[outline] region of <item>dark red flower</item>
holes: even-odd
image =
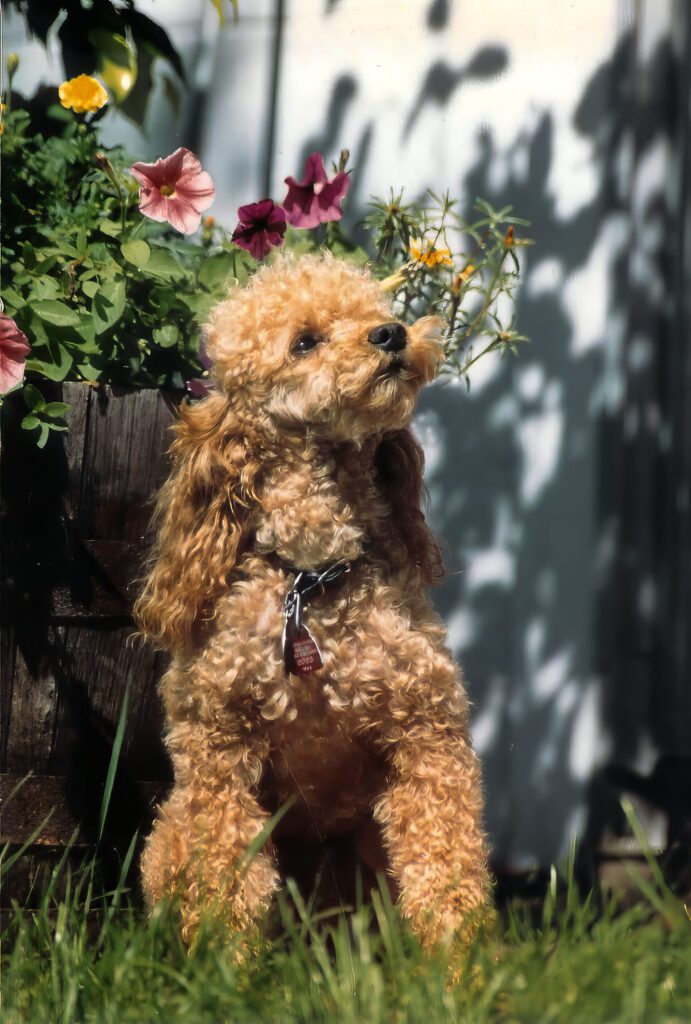
[[[283,244],[286,227],[286,215],[284,210],[270,199],[264,199],[259,202],[240,207],[238,211],[239,222],[232,235],[232,242],[250,252],[255,260],[261,260],[269,253],[270,249]]]
[[[324,222],[341,220],[342,214],[340,204],[346,194],[349,184],[348,173],[340,171],[329,181],[324,165],[322,156],[316,152],[311,154],[306,163],[303,182],[297,182],[291,175],[284,180],[289,187],[284,206],[287,221],[293,226],[301,228],[313,228]]]

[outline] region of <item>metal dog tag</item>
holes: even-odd
[[[302,604],[308,602],[311,595],[333,582],[350,569],[350,563],[336,563],[323,570],[319,571],[293,570],[296,574],[293,585],[286,595],[284,607],[283,652],[285,672],[299,675],[307,675],[323,667],[323,661],[319,648],[307,627],[302,621]]]
[[[307,675],[317,670],[323,666],[322,658],[318,647],[314,639],[305,625],[295,628],[290,622],[286,629],[286,634],[284,642],[284,663],[287,672],[299,675]]]

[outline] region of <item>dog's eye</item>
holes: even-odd
[[[323,340],[321,336],[313,332],[305,331],[296,338],[291,347],[291,353],[299,355],[306,354],[320,344]]]

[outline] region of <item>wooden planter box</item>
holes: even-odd
[[[40,863],[73,839],[75,849],[91,847],[97,838],[99,815],[112,744],[124,695],[129,692],[127,727],[102,849],[123,850],[138,828],[145,830],[155,801],[169,782],[169,767],[161,739],[162,713],[155,687],[166,660],[135,635],[130,609],[144,568],[153,495],[167,473],[168,428],[175,417],[175,402],[158,391],[132,391],[65,383],[50,396],[70,403],[69,432],[51,435],[44,450],[37,449],[34,436],[18,426],[26,410],[20,394],[4,402],[0,490],[2,513],[1,527],[2,603],[0,718],[0,833],[3,843],[24,844],[39,830],[13,884],[3,890],[3,905],[30,881]]]

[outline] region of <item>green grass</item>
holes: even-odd
[[[2,1022],[61,1022],[187,1022],[365,1022],[369,1024],[508,1021],[583,1024],[691,1021],[691,924],[684,908],[657,877],[642,883],[641,900],[624,911],[611,903],[596,913],[591,901],[579,902],[573,884],[557,889],[555,874],[537,926],[519,906],[512,909],[501,925],[475,942],[452,985],[444,954],[426,955],[402,925],[383,894],[351,914],[317,920],[292,887],[281,902],[283,933],[278,940],[258,942],[252,956],[239,963],[232,945],[221,939],[210,922],[191,954],[180,943],[172,913],[162,909],[149,920],[129,902],[121,884],[108,896],[96,897],[94,864],[72,875],[63,863],[45,887],[37,910],[17,908],[3,935]]]
[[[111,893],[101,894],[96,856],[75,872],[69,865],[69,850],[43,885],[36,909],[16,906],[2,934],[2,1024],[142,1024],[152,1021],[191,1024],[352,1022],[356,1024],[414,1024],[506,1022],[585,1024],[691,1023],[691,920],[685,906],[668,890],[654,857],[648,856],[648,876],[638,876],[639,900],[624,910],[612,900],[596,909],[594,900],[579,901],[571,858],[560,883],[555,870],[536,924],[534,908],[516,904],[454,964],[452,984],[448,955],[425,953],[398,918],[384,885],[371,901],[349,913],[317,914],[303,902],[291,882],[279,903],[282,926],[279,939],[259,939],[250,955],[239,958],[235,944],[222,936],[209,919],[192,952],[181,944],[173,910],[160,907],[151,919],[145,917],[124,885],[134,853],[134,839],[123,860],[120,880]],[[99,825],[103,833],[122,742],[125,702],[117,730]],[[6,881],[24,850],[0,852],[0,885]],[[629,805],[624,808],[643,849],[646,842]]]

